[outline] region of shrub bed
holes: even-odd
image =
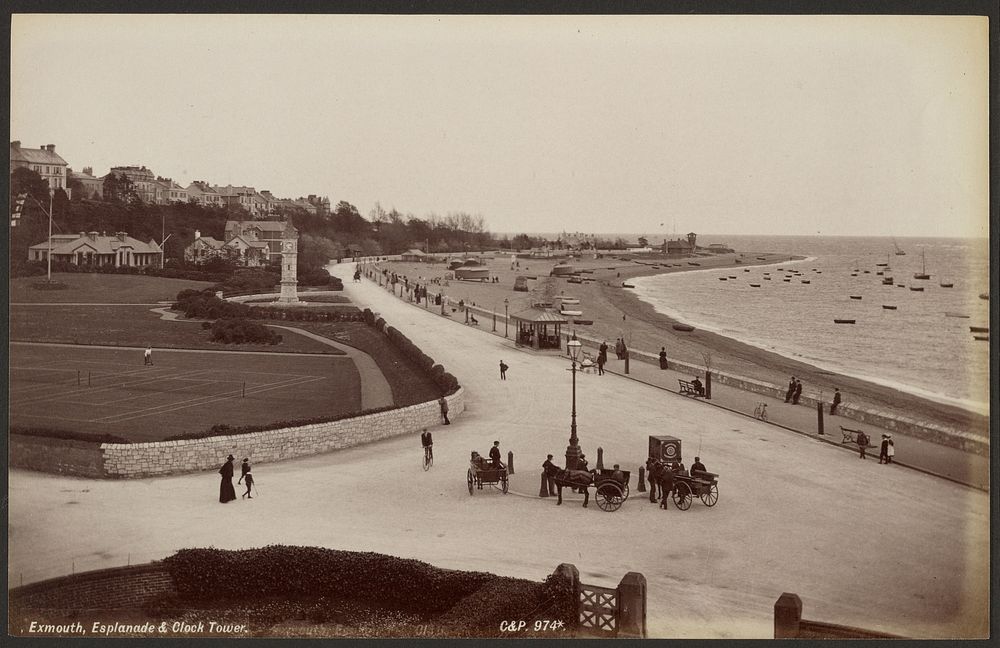
[[[376,319],[372,311],[367,308],[362,311],[361,317],[368,325],[385,334],[393,346],[413,362],[432,379],[445,395],[453,394],[460,386],[458,380],[426,354],[403,334],[396,329],[387,325],[384,319],[380,317]]]
[[[217,297],[212,289],[204,290],[187,289],[180,292],[172,308],[181,311],[188,318],[213,319],[242,319],[300,321],[360,321],[363,317],[357,307],[333,304],[328,307],[257,307],[242,303],[231,302]]]
[[[274,345],[281,342],[282,336],[264,325],[244,319],[221,319],[215,321],[212,327],[211,340],[227,344],[267,344]]]
[[[66,283],[54,281],[43,281],[41,282],[33,282],[32,287],[36,290],[63,290],[68,289],[68,285]]]

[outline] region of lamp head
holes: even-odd
[[[570,355],[573,361],[577,361],[582,345],[579,340],[574,339],[569,340],[568,345]]]

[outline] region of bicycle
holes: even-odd
[[[428,471],[433,464],[433,460],[432,445],[430,446],[424,446],[424,452],[423,467],[424,471]]]
[[[767,404],[764,402],[759,402],[756,407],[754,414],[754,418],[762,421],[767,422],[768,418],[767,411]]]

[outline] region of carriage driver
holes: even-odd
[[[489,452],[489,456],[492,462],[492,467],[495,469],[499,469],[503,467],[501,460],[501,454],[499,448],[499,442],[497,439],[492,447]]]
[[[708,472],[704,464],[701,463],[700,458],[696,456],[695,460],[690,469],[690,473],[693,477],[696,472]]]

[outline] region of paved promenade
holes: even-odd
[[[467,411],[451,426],[435,428],[435,466],[423,473],[418,434],[311,458],[255,466],[259,496],[223,506],[217,503],[218,477],[214,472],[138,481],[94,481],[15,471],[10,474],[10,582],[158,558],[187,546],[246,547],[285,543],[382,552],[425,560],[435,565],[541,579],[562,562],[576,563],[585,582],[613,587],[626,571],[640,571],[648,578],[649,635],[656,637],[771,637],[773,602],[785,591],[801,595],[808,618],[875,628],[913,637],[982,637],[987,631],[989,499],[986,493],[898,466],[882,466],[798,433],[618,376],[578,375],[578,423],[582,448],[593,462],[601,445],[606,461],[635,471],[645,458],[648,434],[671,434],[683,439],[685,460],[699,453],[709,470],[720,474],[720,502],[712,509],[696,501],[689,511],[660,510],[636,491],[617,513],[606,513],[567,494],[564,506],[537,497],[540,466],[547,452],[562,460],[569,434],[570,378],[565,357],[516,350],[511,342],[402,302],[370,282],[351,283],[352,265],[334,266],[356,304],[367,304],[460,379],[467,393]],[[469,451],[485,453],[495,439],[516,455],[510,495],[465,489]],[[507,381],[499,381],[499,360],[510,365]]]

